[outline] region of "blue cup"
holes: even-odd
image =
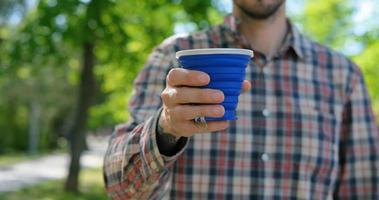
[[[200,88],[208,88],[220,90],[224,93],[225,99],[221,104],[225,109],[225,113],[223,117],[217,118],[206,117],[207,121],[237,120],[236,111],[238,103],[238,99],[242,88],[242,84],[245,77],[247,66],[253,56],[253,51],[247,49],[225,48],[210,48],[208,49],[195,49],[179,51],[176,53],[176,57],[181,65],[184,69],[201,71],[207,73],[210,77],[210,83]]]

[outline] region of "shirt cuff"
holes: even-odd
[[[178,140],[178,143],[181,143],[180,147],[174,155],[170,156],[166,156],[161,154],[158,147],[157,140],[157,128],[159,120],[160,115],[162,111],[161,107],[156,113],[153,118],[150,125],[149,124],[150,130],[151,131],[146,131],[147,135],[145,135],[143,143],[147,144],[144,142],[150,143],[150,149],[144,149],[148,151],[149,151],[153,154],[156,159],[158,166],[156,166],[162,170],[168,167],[174,163],[177,159],[184,151],[188,145],[189,139],[190,138],[183,137]],[[147,140],[151,141],[149,142],[145,141]]]

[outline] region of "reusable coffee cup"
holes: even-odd
[[[216,118],[208,117],[205,118],[206,121],[237,120],[236,110],[240,93],[242,88],[242,84],[245,77],[247,66],[253,56],[253,51],[247,49],[227,48],[208,48],[206,49],[196,49],[184,50],[176,52],[176,57],[181,65],[184,69],[201,71],[206,73],[210,76],[210,80],[209,84],[199,88],[208,88],[220,90],[224,93],[224,100],[221,104],[225,109],[225,113],[223,117]]]

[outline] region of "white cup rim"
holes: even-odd
[[[201,49],[193,49],[183,50],[176,52],[176,57],[177,59],[182,56],[196,55],[200,55],[219,54],[235,54],[246,55],[251,57],[255,56],[254,55],[253,51],[248,49],[230,48],[205,48]]]

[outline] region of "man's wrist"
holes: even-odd
[[[172,156],[179,152],[181,148],[185,145],[187,138],[178,136],[165,132],[163,127],[161,125],[161,112],[159,112],[156,128],[156,137],[158,148],[161,154],[167,156]]]
[[[162,126],[160,124],[158,120],[157,127],[157,137],[159,137],[169,144],[171,144],[175,145],[180,138],[180,136],[175,136],[169,133],[165,132]]]

